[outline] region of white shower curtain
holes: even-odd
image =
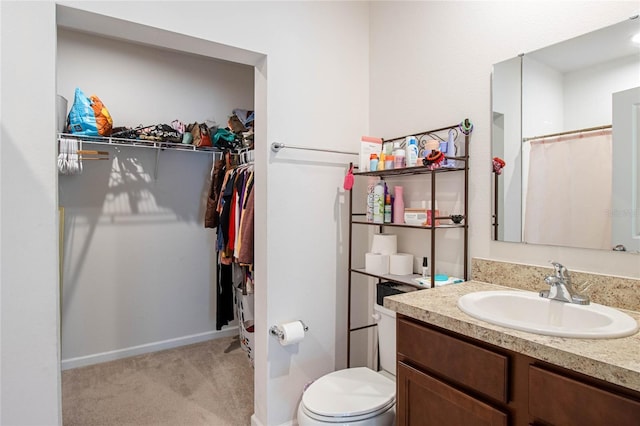
[[[524,242],[531,243],[611,250],[611,221],[612,145],[611,130],[598,131],[532,140],[531,144],[524,224]]]

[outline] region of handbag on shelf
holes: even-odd
[[[211,147],[212,145],[211,137],[209,129],[205,124],[196,122],[190,125],[189,125],[187,130],[192,134],[192,144],[197,147]]]
[[[209,129],[206,124],[201,124],[199,125],[200,129],[200,145],[196,146],[203,147],[211,147],[212,145],[211,135]]]

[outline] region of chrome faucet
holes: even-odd
[[[540,297],[548,298],[548,299],[577,304],[586,305],[590,303],[589,297],[584,295],[579,294],[573,289],[569,273],[566,267],[557,262],[551,261],[552,264],[555,270],[555,275],[545,277],[544,282],[551,286],[549,290],[544,290],[539,293]]]

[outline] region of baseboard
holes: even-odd
[[[66,370],[96,364],[120,359],[152,352],[159,351],[220,338],[233,336],[238,334],[238,326],[234,326],[224,329],[195,334],[142,345],[79,357],[61,360],[61,370]]]
[[[254,413],[251,417],[251,426],[264,426],[262,422],[260,422],[255,415]],[[298,425],[297,421],[293,420],[288,422],[280,424],[279,426],[298,426]]]

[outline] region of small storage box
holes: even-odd
[[[383,298],[387,296],[404,293],[417,290],[416,288],[408,285],[389,282],[383,282],[376,285],[376,302],[378,305],[383,306]]]
[[[426,209],[416,209],[408,208],[404,210],[404,219],[406,224],[410,225],[421,226],[425,226],[427,223],[427,213]]]

